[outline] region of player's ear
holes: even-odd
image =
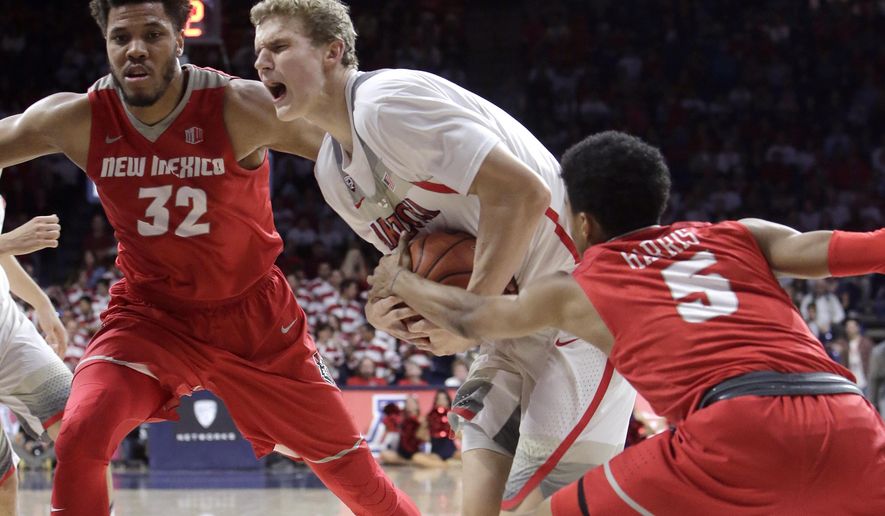
[[[340,63],[343,58],[345,50],[345,45],[343,41],[339,39],[335,39],[328,45],[325,57],[325,60],[331,64],[336,64]]]
[[[176,37],[176,56],[179,57],[183,55],[184,43],[184,30],[182,29]]]

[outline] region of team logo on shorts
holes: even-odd
[[[356,185],[353,179],[350,175],[344,175],[343,180],[345,184],[351,192],[355,192],[356,188]]]
[[[198,144],[203,142],[203,129],[198,127],[192,127],[185,130],[185,139],[186,143],[191,144]]]
[[[337,386],[322,358],[319,352],[316,352],[313,357],[315,362],[322,377],[326,382],[333,386]]]
[[[194,402],[194,414],[198,422],[203,428],[208,429],[216,419],[218,411],[218,403],[214,400],[205,399],[203,400],[198,400]]]

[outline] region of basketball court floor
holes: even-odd
[[[114,473],[116,492],[115,516],[335,516],[352,514],[305,468],[293,468],[282,472],[188,471],[155,473],[147,472]],[[412,497],[424,515],[447,516],[460,514],[461,475],[459,467],[431,470],[403,466],[386,469],[395,483]],[[21,516],[49,516],[51,471],[27,471],[22,474],[19,507]]]

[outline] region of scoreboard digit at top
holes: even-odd
[[[191,0],[192,10],[184,29],[184,33],[188,43],[196,43],[221,44],[221,11],[220,0]]]

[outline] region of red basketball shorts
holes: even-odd
[[[672,432],[661,434],[630,448],[552,496],[553,515],[676,514],[680,515],[743,514],[825,515],[842,514],[885,514],[885,425],[866,400],[858,395],[829,395],[789,397],[740,397],[716,403],[691,415]]]
[[[274,267],[263,279],[237,299],[214,305],[199,304],[175,305],[165,301],[147,301],[136,296],[123,280],[112,286],[110,307],[102,314],[102,327],[89,346],[78,367],[78,372],[96,363],[111,362],[134,369],[155,378],[169,393],[169,401],[150,420],[177,419],[178,397],[203,389],[211,391],[223,400],[241,432],[252,444],[257,457],[266,455],[278,445],[283,445],[308,460],[319,461],[361,445],[361,437],[347,412],[340,392],[327,372],[308,332],[305,314],[296,301],[282,273]]]

